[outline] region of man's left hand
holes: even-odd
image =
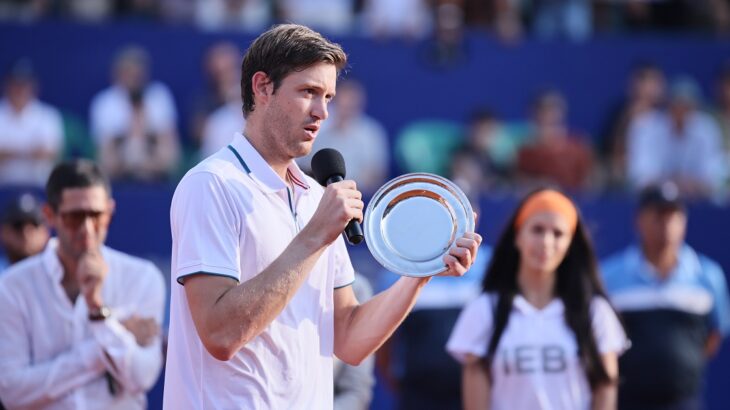
[[[483,238],[477,233],[465,233],[463,237],[456,239],[455,246],[450,249],[448,254],[442,258],[448,269],[444,272],[437,276],[462,276],[466,273],[473,263],[477,256],[478,250]]]

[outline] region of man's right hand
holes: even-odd
[[[364,205],[361,192],[357,190],[356,183],[351,180],[346,180],[330,184],[327,186],[316,211],[303,231],[308,235],[312,235],[316,238],[319,238],[326,244],[333,242],[343,231],[350,220],[355,219],[359,221],[363,221],[363,215]]]
[[[120,322],[129,332],[133,334],[138,345],[144,347],[152,343],[153,339],[160,333],[160,327],[153,318],[145,318],[133,315],[128,318],[120,321]]]

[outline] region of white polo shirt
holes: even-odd
[[[564,306],[560,299],[553,300],[548,306],[538,310],[519,294],[514,300],[507,326],[500,339],[492,366],[491,409],[496,410],[588,410],[591,403],[591,390],[577,354],[577,343],[574,334],[565,321]],[[460,315],[446,347],[449,353],[462,363],[469,353],[479,357],[486,356],[488,343],[493,329],[493,305],[496,306],[496,297],[484,294],[468,305]],[[591,303],[592,324],[599,354],[623,352],[628,344],[625,334],[615,314],[605,299],[597,297]]]
[[[192,320],[183,284],[186,276],[198,273],[227,276],[242,283],[256,276],[276,259],[313,215],[323,194],[323,188],[302,173],[294,163],[287,169],[296,186],[292,195],[285,183],[241,134],[236,134],[234,141],[189,171],[177,187],[171,205],[172,251],[172,280],[169,340],[165,381],[164,408],[169,409],[330,409],[333,404],[334,289],[350,284],[355,277],[342,236],[325,251],[291,301],[269,326],[228,361],[219,361],[209,354],[200,340]]]

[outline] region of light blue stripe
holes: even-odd
[[[177,278],[177,282],[181,285],[184,286],[184,279],[190,276],[199,274],[215,276],[226,277],[234,279],[237,283],[239,282],[238,278],[235,277],[231,275],[228,275],[219,273],[207,272],[203,271],[200,271],[196,272],[184,275]]]
[[[231,150],[238,160],[246,172],[246,173],[250,173],[251,172],[249,168],[245,162],[237,151],[232,145],[228,145],[227,149]]]

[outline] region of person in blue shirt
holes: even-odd
[[[725,275],[717,263],[698,253],[685,242],[687,211],[680,197],[678,187],[671,182],[645,188],[640,194],[636,220],[639,242],[606,260],[602,265],[606,287],[615,308],[620,312],[632,346],[620,359],[621,383],[619,387],[619,409],[701,409],[702,377],[706,362],[717,352],[723,338],[730,330],[730,306]]]

